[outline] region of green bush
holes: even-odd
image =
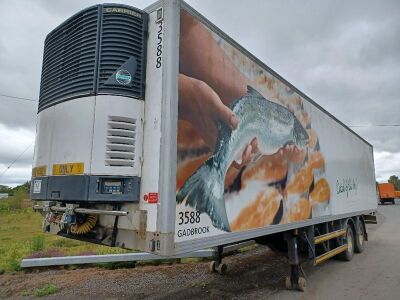
[[[41,288],[36,288],[34,292],[35,296],[40,297],[50,295],[55,293],[59,291],[58,287],[52,284],[47,284]]]
[[[12,258],[9,262],[9,268],[13,271],[19,271],[21,270],[21,266],[19,260],[15,259],[17,258]]]
[[[34,237],[33,238],[31,244],[31,250],[32,252],[41,251],[44,249],[44,236],[42,235],[38,235]]]
[[[82,243],[79,241],[69,239],[61,237],[57,238],[59,239],[53,241],[51,244],[55,247],[73,247],[80,246]]]
[[[14,196],[10,197],[10,198],[8,201],[9,209],[12,210],[21,210],[23,207],[24,200],[27,198],[27,194],[24,191],[20,190],[16,192]]]

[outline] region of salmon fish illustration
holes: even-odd
[[[235,114],[239,121],[237,128],[232,130],[225,124],[221,122],[218,125],[219,133],[214,154],[188,178],[175,197],[178,204],[183,202],[201,213],[206,213],[210,218],[214,227],[226,231],[230,231],[230,227],[226,212],[224,196],[224,181],[226,172],[236,157],[240,157],[241,153],[253,138],[257,138],[258,148],[262,155],[272,155],[288,144],[292,144],[299,148],[305,148],[308,143],[308,134],[291,111],[283,106],[267,100],[252,87],[248,86],[248,90],[246,95],[235,100],[230,107]]]

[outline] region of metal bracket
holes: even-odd
[[[138,239],[146,239],[147,233],[147,211],[141,210],[136,210],[138,211],[134,211],[133,214],[132,218]]]

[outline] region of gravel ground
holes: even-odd
[[[0,276],[0,298],[30,298],[33,293],[34,289],[49,283],[53,284],[60,288],[59,292],[46,298],[49,299],[79,299],[83,298],[112,299],[202,299],[206,298],[217,299],[247,298],[252,290],[260,288],[269,291],[268,294],[272,294],[279,290],[284,288],[284,277],[288,270],[284,257],[273,254],[268,248],[260,246],[247,252],[234,255],[224,259],[229,268],[228,274],[223,276],[208,272],[208,262],[192,263],[152,266],[140,266],[136,268],[126,269],[109,270],[98,268],[92,268],[72,270],[54,270],[35,273],[25,273],[7,274]]]
[[[379,206],[379,225],[369,225],[370,240],[367,244],[364,253],[355,255],[351,262],[332,260],[317,267],[305,266],[307,276],[307,292],[287,291],[284,286],[284,279],[289,269],[285,258],[275,254],[266,247],[260,246],[246,252],[240,253],[224,258],[224,262],[228,265],[228,273],[223,276],[208,271],[208,262],[191,263],[153,266],[140,266],[136,268],[111,270],[99,268],[87,268],[72,270],[61,269],[46,271],[8,273],[0,276],[0,298],[17,298],[26,299],[33,298],[34,290],[50,283],[56,285],[59,289],[58,293],[43,298],[50,299],[127,299],[267,299],[399,299],[400,289],[400,280],[398,274],[400,267],[400,236],[398,232],[399,225],[400,205]]]

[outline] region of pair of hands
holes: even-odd
[[[179,117],[190,122],[208,146],[213,151],[215,147],[218,134],[218,130],[216,125],[218,121],[222,121],[233,130],[237,128],[239,121],[233,112],[221,100],[217,93],[208,85],[204,82],[181,74],[179,76]],[[250,162],[252,155],[258,152],[257,141],[255,138],[244,149],[240,162],[234,162],[233,166],[238,169]]]
[[[224,104],[218,95],[209,85],[202,81],[180,74],[179,77],[179,116],[184,119],[190,122],[208,146],[213,151],[216,144],[216,140],[218,136],[217,122],[221,121],[228,125],[233,130],[237,128],[239,121],[233,112],[229,107]],[[259,156],[259,152],[257,139],[253,138],[245,148],[240,161],[234,161],[232,165],[235,169],[240,169],[249,163],[253,157]],[[297,163],[304,159],[305,152],[292,145],[287,145],[281,149],[283,155],[293,163]]]

